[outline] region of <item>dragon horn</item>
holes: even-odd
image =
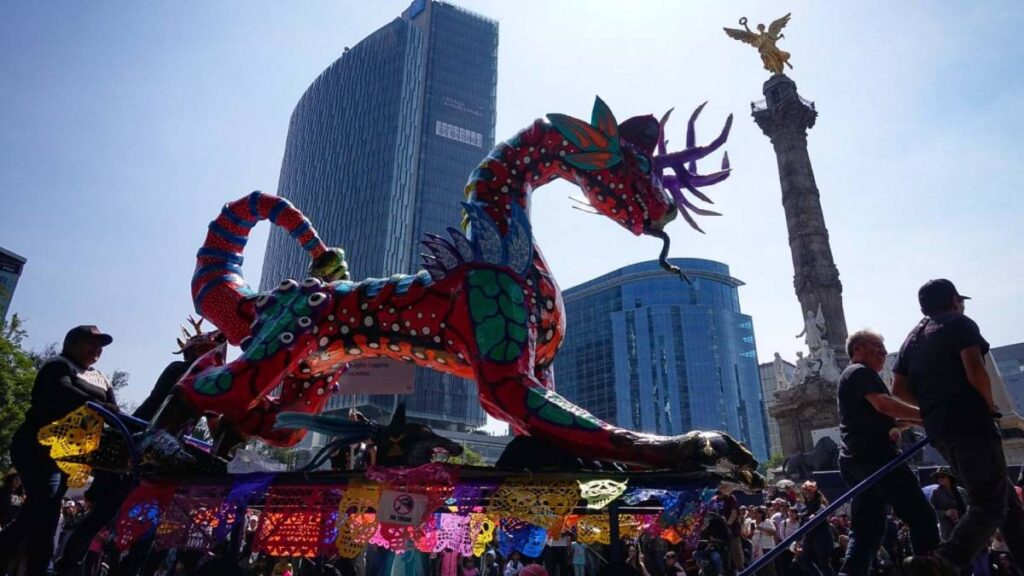
[[[192,326],[195,331],[194,337],[203,333],[202,329],[202,325],[204,318],[200,316],[198,321],[190,314],[188,317],[188,321]]]
[[[665,138],[665,127],[674,108],[671,108],[665,113],[659,121],[658,155],[662,155],[667,153],[667,141]]]

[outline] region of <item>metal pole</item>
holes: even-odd
[[[139,482],[140,476],[140,462],[139,455],[136,448],[132,434],[128,429],[125,424],[116,414],[95,402],[89,401],[85,404],[100,415],[102,419],[114,427],[121,433],[124,438],[130,458],[131,466],[131,470],[130,475],[133,487]]]
[[[925,448],[930,442],[928,438],[924,438],[909,449],[898,456],[889,463],[872,474],[841,496],[803,525],[797,531],[774,547],[767,553],[737,575],[740,576],[749,576],[755,573],[773,560],[793,543],[801,538],[808,532],[826,519],[845,503],[868,488],[874,485],[890,472],[909,461],[912,457]]]
[[[612,562],[617,563],[623,561],[622,548],[620,538],[619,509],[618,502],[613,501],[608,508],[609,520],[610,546],[610,557]]]

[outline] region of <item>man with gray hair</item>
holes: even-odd
[[[920,413],[917,407],[893,397],[879,376],[885,362],[886,352],[882,336],[866,328],[849,336],[845,347],[852,363],[840,375],[837,394],[842,444],[839,465],[841,475],[850,489],[897,457],[901,424],[920,423]],[[906,463],[887,475],[879,482],[855,497],[851,505],[851,533],[840,575],[866,576],[882,542],[886,525],[886,504],[892,505],[895,514],[910,527],[914,553],[929,553],[940,543],[935,513],[922,492],[914,474]]]

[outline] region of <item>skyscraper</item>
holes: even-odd
[[[353,278],[379,277],[419,270],[419,242],[426,233],[443,233],[447,227],[459,225],[463,189],[470,173],[494,145],[498,23],[452,5],[428,0],[416,0],[402,15],[350,48],[318,77],[299,100],[291,119],[277,192],[305,212],[327,244],[345,248]],[[415,380],[415,394],[406,398],[408,415],[442,429],[468,429],[485,423],[474,383],[419,369],[404,376]],[[284,278],[303,278],[309,260],[292,238],[278,229],[270,232],[260,289],[272,289]],[[331,399],[329,407],[338,408],[352,404],[389,411],[393,398],[371,395]]]
[[[767,430],[751,316],[741,313],[737,289],[743,283],[730,275],[727,265],[707,259],[671,258],[692,281],[691,285],[664,271],[656,261],[638,263],[614,271],[564,291],[567,327],[564,344],[554,364],[556,391],[599,417],[625,428],[659,434],[678,434],[694,429],[724,429],[745,443],[760,460],[768,456]]]
[[[21,273],[26,262],[25,258],[0,247],[0,321],[5,321],[9,307]]]
[[[1024,342],[1004,346],[991,348],[990,352],[1009,393],[1014,402],[1016,411],[1024,415]]]

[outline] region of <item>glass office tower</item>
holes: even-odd
[[[609,273],[564,291],[567,325],[566,340],[554,364],[556,391],[604,420],[632,430],[669,435],[679,434],[694,429],[723,429],[744,443],[762,460],[768,456],[763,400],[751,317],[741,313],[737,289],[743,283],[730,275],[726,264],[700,259],[671,259],[693,282],[688,284],[661,269],[656,261],[642,262]]]
[[[446,3],[417,0],[399,17],[350,48],[315,80],[296,105],[291,119],[277,194],[289,199],[308,216],[327,245],[344,247],[354,280],[419,270],[420,241],[426,233],[444,234],[447,227],[459,225],[463,189],[471,172],[494,145],[498,27],[496,22]],[[415,394],[405,398],[408,415],[442,429],[462,430],[482,425],[486,420],[478,401],[474,383],[425,370],[415,370]],[[273,289],[284,278],[303,278],[309,261],[293,239],[279,229],[270,232],[260,290]],[[354,403],[372,414],[391,411],[392,396],[333,397],[328,408],[341,408]]]

